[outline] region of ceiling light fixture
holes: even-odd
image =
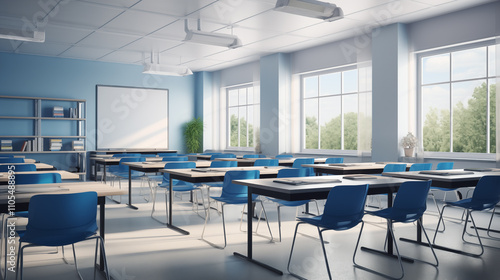
[[[144,63],[144,67],[143,74],[161,75],[172,76],[185,76],[192,75],[193,73],[188,67],[182,66],[172,65],[168,65],[160,64],[159,59],[159,52],[157,56],[158,58],[156,63],[153,62],[154,59],[153,52],[151,52],[151,62],[149,63]]]
[[[277,0],[275,10],[288,13],[309,17],[320,19],[327,21],[334,21],[343,18],[343,10],[335,5],[330,3],[313,0]]]
[[[236,48],[241,47],[242,44],[240,39],[236,36],[231,34],[225,34],[219,33],[205,32],[200,30],[200,20],[198,20],[198,30],[190,30],[188,27],[188,21],[186,18],[185,23],[185,28],[186,36],[184,40],[185,41],[218,46],[227,47],[232,49]]]
[[[14,29],[2,28],[0,28],[0,39],[16,40],[19,41],[38,42],[43,43],[45,40],[45,33],[44,31],[40,31],[34,30],[36,31],[22,30],[24,31]]]

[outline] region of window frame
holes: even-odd
[[[496,47],[497,44],[494,38],[488,38],[488,39],[437,48],[435,49],[417,52],[415,53],[416,65],[417,116],[417,123],[419,146],[425,158],[451,158],[469,160],[496,160],[496,153],[490,153],[491,128],[489,119],[490,113],[490,80],[497,80],[500,76],[497,72],[495,76],[489,76],[489,56],[488,47]],[[453,103],[450,99],[450,152],[446,152],[424,151],[423,142],[423,126],[424,122],[423,109],[423,95],[422,90],[423,86],[438,85],[448,85],[451,99],[453,83],[473,81],[486,80],[487,84],[487,114],[488,118],[486,132],[487,152],[481,153],[453,152]],[[483,47],[486,47],[486,76],[477,78],[454,80],[452,78],[453,63],[452,62],[452,53],[461,51],[470,50]],[[450,69],[449,78],[446,82],[436,82],[423,85],[422,82],[423,71],[422,66],[422,59],[425,57],[435,56],[442,54],[450,54],[450,60],[449,65]],[[498,57],[499,54],[494,54]]]
[[[250,108],[254,109],[254,106],[258,106],[260,111],[260,97],[258,103],[252,103],[250,106],[248,103],[248,89],[251,88],[255,91],[255,83],[246,83],[237,85],[225,87],[226,103],[226,146],[225,150],[244,151],[255,151],[256,142],[259,139],[254,139],[254,147],[248,147],[249,138],[247,136],[247,147],[231,146],[231,123],[230,108],[235,108],[246,107],[246,114],[245,118],[247,121],[247,134],[249,130],[248,113]],[[239,89],[246,89],[247,99],[244,105],[240,105],[238,99],[238,104],[235,106],[229,106],[230,103],[229,94],[230,91],[237,90],[239,95]],[[240,142],[240,134],[241,128],[238,122],[238,145]],[[254,129],[254,138],[255,136],[255,129],[256,127],[252,120],[252,124]],[[255,120],[255,114],[252,119]]]

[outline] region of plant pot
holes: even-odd
[[[413,157],[414,149],[415,148],[404,148],[405,156],[406,157]]]

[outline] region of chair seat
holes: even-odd
[[[208,186],[211,187],[222,187],[223,185],[223,183],[219,183],[213,182],[215,183],[203,183],[203,184]]]
[[[463,199],[459,201],[453,202],[447,202],[448,205],[464,208],[474,210],[481,211],[487,209],[492,208],[497,204],[495,203],[484,203],[478,200],[477,200],[473,202],[471,197],[466,199]]]
[[[52,234],[52,236],[47,236],[43,237],[37,236],[33,236],[29,234],[25,234],[29,231],[19,231],[18,233],[20,237],[20,242],[32,243],[36,244],[40,246],[61,246],[73,244],[86,239],[96,234],[97,228],[93,232],[91,228],[85,232],[80,232],[73,234],[69,234],[69,236],[67,232],[62,232],[59,234]]]
[[[318,227],[330,229],[338,231],[352,229],[351,228],[356,226],[361,220],[355,220],[357,219],[351,220],[346,220],[344,216],[343,218],[345,219],[337,219],[329,217],[328,221],[325,221],[325,219],[322,219],[323,214],[319,216],[313,217],[299,217],[297,218],[298,220]]]
[[[141,177],[145,175],[143,172],[139,172],[139,171],[132,170],[131,174],[131,178],[136,178]],[[114,172],[113,175],[124,178],[128,178],[129,177],[129,173],[127,172]]]
[[[454,191],[458,189],[456,188],[445,188],[435,187],[431,187],[430,190],[434,190],[447,191]]]
[[[228,204],[245,204],[249,201],[248,200],[246,193],[245,196],[237,197],[215,197],[211,196],[212,199]]]
[[[423,213],[421,209],[415,209],[415,211],[412,211],[412,209],[405,209],[402,211],[398,209],[392,208],[386,208],[381,210],[375,211],[366,211],[366,214],[368,214],[376,216],[398,222],[406,223],[413,222],[419,219]]]
[[[176,186],[195,186],[191,183],[190,183],[183,181],[175,179],[172,179],[172,184],[174,187],[174,192]],[[167,188],[168,190],[169,186],[169,182],[163,182],[158,184],[158,187]]]
[[[291,201],[282,200],[278,199],[270,198],[268,199],[274,202],[278,203],[284,206],[291,207],[295,207],[303,205],[311,201],[309,200]]]

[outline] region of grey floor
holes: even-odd
[[[150,218],[152,204],[147,202],[139,193],[139,183],[134,186],[133,200],[140,210],[133,210],[123,205],[107,200],[106,211],[106,249],[110,272],[113,279],[121,280],[158,279],[296,279],[286,272],[286,268],[295,225],[295,208],[284,208],[283,213],[283,241],[271,243],[265,223],[260,225],[258,235],[254,235],[254,258],[283,271],[285,275],[281,276],[232,255],[234,251],[246,254],[246,233],[241,231],[239,226],[242,206],[227,206],[226,218],[228,246],[223,250],[217,249],[200,239],[204,220],[193,211],[186,194],[182,200],[176,196],[174,208],[174,223],[192,234],[186,236],[171,230]],[[482,239],[487,246],[482,257],[474,258],[437,250],[436,252],[440,262],[437,268],[425,262],[404,263],[405,279],[500,279],[500,250],[493,247],[500,247],[500,240]],[[325,233],[326,247],[333,279],[387,279],[353,266],[352,257],[360,225],[348,231]],[[308,279],[328,279],[319,240],[307,236],[317,236],[316,228],[303,225],[299,231],[305,235],[298,235],[292,263],[292,270]],[[63,263],[61,253],[53,254],[53,249],[37,248],[26,251],[24,279],[78,279],[74,266]],[[383,249],[386,229],[384,220],[365,215],[365,227],[360,246]],[[438,234],[437,243],[479,253],[479,246],[464,244],[461,239],[462,226],[456,219],[446,223],[446,233]],[[397,276],[398,270],[397,260],[361,251],[357,255],[358,262],[382,272]],[[94,242],[76,245],[79,266],[84,279],[91,279],[93,275],[92,263]],[[213,209],[204,237],[212,243],[222,244],[222,219]],[[399,241],[401,254],[431,262],[433,258],[429,248]],[[432,239],[437,221],[433,204],[429,199],[428,212],[424,217],[425,226]],[[415,224],[395,224],[397,237],[415,238]],[[278,237],[277,214],[275,204],[266,201],[265,205],[274,235]],[[164,220],[165,199],[162,192],[158,195],[157,216]],[[478,213],[475,217],[478,224],[486,226],[491,213]],[[461,212],[453,208],[447,215],[460,219]],[[493,225],[500,229],[500,217],[497,216]],[[69,245],[66,249],[66,257],[72,257]],[[14,279],[14,274],[9,273],[9,279]]]

